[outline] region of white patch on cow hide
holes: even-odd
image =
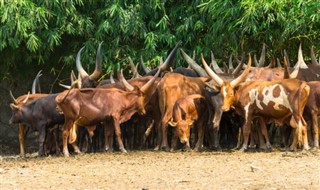
[[[225,87],[224,86],[222,90],[223,96],[224,97],[228,96],[227,95],[227,92]]]
[[[280,105],[281,105],[287,108],[291,111],[292,111],[292,109],[289,102],[288,97],[285,92],[284,88],[280,85],[278,84],[274,84],[276,85],[268,86],[264,87],[262,91],[263,92],[259,92],[258,89],[252,89],[249,91],[249,95],[251,104],[255,101],[256,101],[256,106],[260,109],[262,110],[263,108],[261,104],[262,103],[267,106],[270,102],[274,102],[275,103],[273,107],[276,110],[280,110]],[[278,97],[274,97],[273,94],[274,89],[279,86],[280,90],[280,94]],[[258,98],[259,93],[262,94],[263,96],[262,100],[261,102]]]
[[[245,115],[245,120],[248,121],[248,118],[249,108],[251,104],[252,103],[248,103],[245,107],[244,105]]]

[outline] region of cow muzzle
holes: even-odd
[[[188,142],[188,138],[181,138],[180,141],[183,145],[184,144]]]

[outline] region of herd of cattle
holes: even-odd
[[[78,52],[76,59],[76,65],[78,72],[78,77],[71,73],[71,86],[63,85],[67,89],[61,93],[51,94],[37,93],[37,87],[39,83],[40,71],[34,81],[31,93],[15,98],[10,91],[13,101],[10,106],[13,112],[9,124],[19,123],[19,131],[20,155],[25,156],[24,140],[30,128],[39,132],[39,156],[43,156],[49,153],[52,148],[60,154],[62,136],[62,148],[64,156],[69,156],[69,148],[76,153],[80,153],[86,141],[88,151],[112,151],[115,146],[124,153],[128,149],[148,147],[157,150],[167,150],[180,148],[200,150],[205,147],[216,149],[223,147],[236,147],[243,151],[255,145],[261,149],[271,150],[271,143],[275,143],[275,133],[279,136],[280,143],[284,146],[290,145],[289,150],[319,148],[318,116],[320,112],[320,67],[311,48],[311,64],[306,64],[303,58],[300,45],[298,53],[298,60],[294,67],[290,67],[288,56],[285,54],[282,67],[279,60],[273,59],[268,66],[264,66],[265,58],[265,44],[263,47],[259,62],[254,55],[253,62],[249,53],[247,64],[243,60],[234,59],[238,66],[233,68],[233,60],[231,55],[227,66],[225,63],[223,68],[219,67],[212,53],[210,66],[201,54],[201,60],[203,67],[196,63],[194,55],[191,59],[180,47],[180,41],[164,61],[160,61],[159,67],[150,70],[141,62],[141,66],[146,73],[143,77],[138,73],[135,65],[130,61],[133,77],[127,81],[123,75],[122,70],[117,72],[118,80],[113,79],[113,75],[108,79],[99,81],[102,71],[101,43],[98,48],[96,59],[96,67],[93,73],[89,75],[82,66],[80,59],[83,48]],[[172,69],[179,47],[183,57],[189,65],[189,68],[180,67]]]

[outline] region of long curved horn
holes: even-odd
[[[241,61],[239,60],[241,62],[236,61],[238,62],[238,66],[236,68],[232,73],[233,76],[238,76],[243,67],[244,63],[243,58],[242,56]]]
[[[229,69],[225,62],[223,62],[224,71],[225,73],[229,73]]]
[[[113,84],[115,83],[115,81],[113,77],[113,70],[110,74],[110,83]]]
[[[43,75],[41,74],[42,70],[41,69],[37,74],[33,82],[32,87],[31,93],[34,94],[36,93],[36,87],[39,80],[39,77]]]
[[[284,79],[289,79],[290,77],[288,66],[287,59],[285,55],[284,58]]]
[[[269,65],[265,67],[268,68],[273,68],[275,64],[275,58],[273,57]]]
[[[284,56],[285,56],[288,67],[289,68],[290,67],[290,63],[288,55],[286,51],[286,49],[284,49]]]
[[[311,47],[311,61],[313,65],[318,65],[318,61],[317,63],[316,57],[314,53],[313,47]]]
[[[266,45],[267,44],[263,43],[263,47],[261,53],[259,61],[259,63],[258,67],[263,67],[265,63],[265,57],[266,49]]]
[[[77,78],[73,70],[72,70],[70,74],[71,85],[75,80],[76,82]]]
[[[161,71],[161,69],[158,69],[157,73],[152,77],[154,78],[152,78],[145,84],[139,89],[144,93],[151,87],[159,75]]]
[[[14,103],[14,104],[18,104],[18,102],[13,95],[11,90],[9,91],[10,95],[11,98]]]
[[[138,74],[137,68],[134,64],[130,56],[129,58],[129,62],[131,69],[131,70],[133,74],[133,78],[137,78],[140,77],[139,72]]]
[[[118,76],[120,81],[124,86],[127,91],[133,91],[134,89],[134,87],[127,82],[123,75],[123,71],[122,68]]]
[[[251,61],[251,56],[249,53],[249,58],[247,66],[243,73],[235,79],[230,82],[231,87],[233,87],[233,88],[237,86],[239,84],[244,81],[248,74],[250,70],[252,59]]]
[[[76,58],[76,66],[79,74],[81,78],[83,78],[89,76],[88,74],[83,68],[81,64],[80,57],[81,59],[81,53],[84,48],[83,46],[78,52]]]
[[[97,53],[96,56],[96,66],[94,71],[89,77],[90,80],[98,80],[98,79],[102,72],[102,61],[101,50],[101,46],[103,42],[101,42],[98,47]]]
[[[211,65],[212,65],[214,70],[217,74],[224,73],[220,68],[217,63],[214,56],[213,52],[211,50]]]
[[[71,86],[60,83],[59,84],[60,86],[66,89],[70,89],[71,87]]]
[[[277,66],[278,68],[282,68],[282,66],[280,62],[279,58],[277,58]],[[285,57],[284,56],[284,58],[285,58]]]
[[[183,57],[194,71],[196,71],[197,74],[202,77],[209,77],[204,69],[193,60],[195,59],[193,59],[186,54],[181,48],[180,50],[181,52]]]
[[[229,66],[229,70],[232,70],[230,69],[234,70],[233,63],[233,56],[234,55],[230,54],[228,66]]]
[[[301,68],[305,69],[308,68],[308,67],[305,62],[303,56],[301,43],[299,46],[298,56],[298,60],[295,66],[293,67],[296,68]]]
[[[23,104],[27,103],[28,100],[30,95],[30,91],[29,91],[26,97],[22,102]]]
[[[144,63],[142,56],[140,58],[140,62],[143,69],[145,73],[149,73],[151,70],[149,68],[148,69]]]
[[[203,57],[203,54],[201,54],[201,57],[202,63],[204,67],[206,72],[207,72],[208,76],[210,76],[218,85],[219,86],[221,87],[224,83],[223,79],[222,79],[216,74],[215,74],[207,64]]]
[[[174,60],[176,56],[175,57],[178,48],[181,46],[182,42],[180,40],[176,45],[175,47],[168,56],[164,63],[164,64],[161,65],[160,68],[163,72],[164,71],[170,68],[174,62]]]
[[[255,53],[254,56],[254,66],[257,67],[259,66],[259,64]]]

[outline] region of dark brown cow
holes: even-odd
[[[248,138],[251,130],[251,123],[254,116],[262,116],[276,121],[276,122],[281,124],[289,120],[290,125],[297,131],[293,142],[290,149],[296,149],[297,141],[303,144],[304,149],[309,149],[306,130],[306,122],[302,116],[304,107],[306,105],[309,94],[310,87],[305,82],[295,79],[287,79],[279,81],[250,81],[242,83],[249,72],[251,64],[251,57],[249,57],[248,67],[244,70],[245,75],[230,82],[222,79],[211,70],[202,57],[202,62],[208,74],[216,83],[214,87],[220,90],[223,100],[222,110],[227,111],[231,108],[235,108],[236,112],[243,117],[244,117],[245,121],[243,128],[244,132],[244,142],[241,150],[246,150],[248,145]]]
[[[51,94],[46,96],[38,98],[28,104],[24,104],[17,106],[14,104],[10,104],[12,111],[12,116],[9,121],[10,124],[15,123],[21,123],[26,126],[36,129],[39,133],[38,141],[39,145],[39,156],[44,156],[45,152],[44,151],[44,145],[46,134],[46,130],[53,127],[58,124],[62,124],[64,121],[64,117],[56,111],[56,104],[55,99],[58,94]]]
[[[145,105],[150,101],[150,94],[153,94],[155,89],[151,87],[161,71],[159,70],[153,78],[140,88],[131,86],[124,78],[123,82],[125,86],[129,91],[125,91],[115,88],[105,89],[101,88],[73,89],[64,92],[57,96],[56,100],[59,109],[63,111],[65,118],[65,122],[63,132],[63,152],[65,156],[69,156],[69,152],[67,146],[68,137],[70,142],[74,142],[76,138],[75,131],[75,125],[88,126],[96,125],[109,119],[112,119],[120,150],[126,153],[121,137],[120,124],[130,119],[133,114],[137,112],[140,114],[146,114]],[[71,129],[71,135],[69,139],[69,132]]]
[[[205,119],[207,119],[208,112],[207,107],[207,103],[204,97],[198,94],[193,94],[195,95],[190,95],[183,98],[178,99],[174,105],[172,115],[172,120],[168,123],[175,128],[175,135],[180,139],[181,143],[186,144],[186,148],[190,150],[190,144],[189,140],[191,127],[195,124],[198,128],[198,140],[195,146],[195,150],[200,150],[203,144],[203,137],[204,135],[203,130],[203,126],[206,122]]]

